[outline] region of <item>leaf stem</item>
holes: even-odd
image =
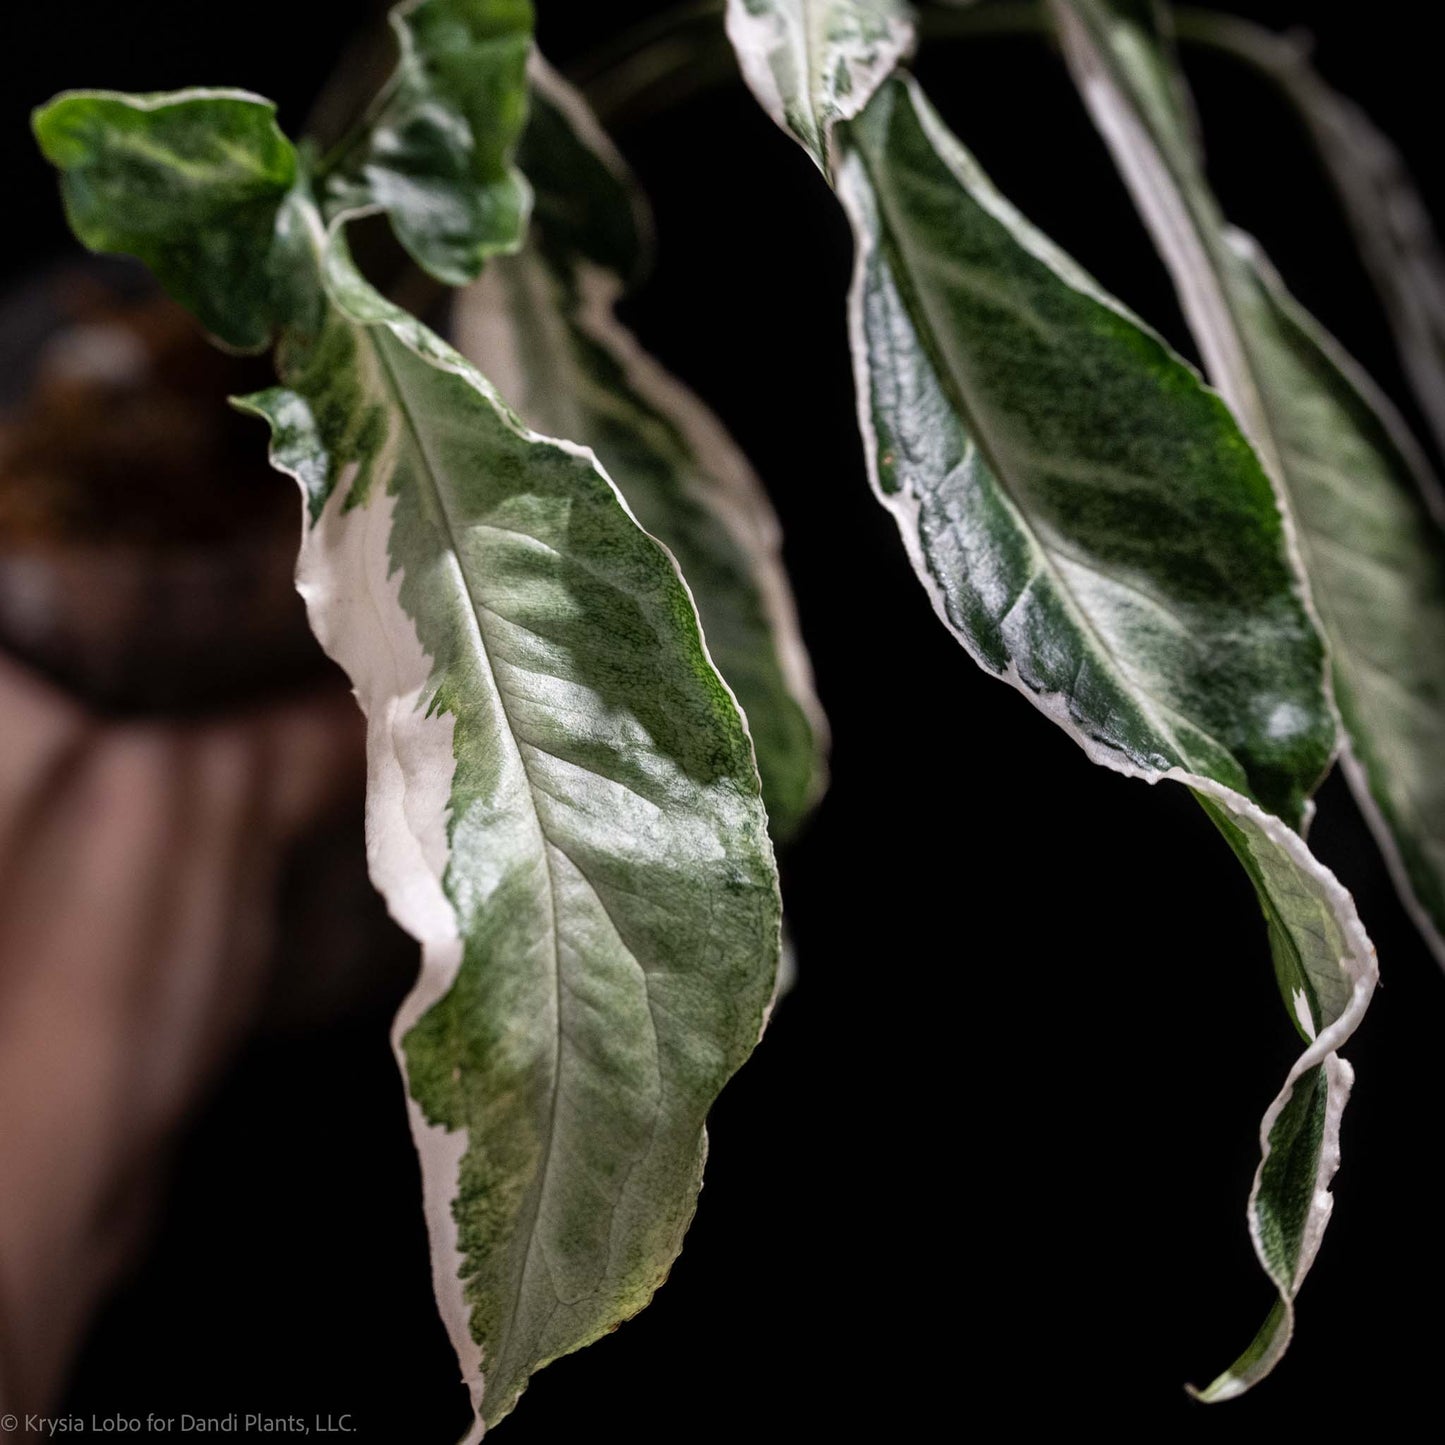
[[[1225,53],[1283,81],[1298,77],[1313,48],[1313,36],[1303,28],[1277,32],[1239,16],[1188,6],[1171,8],[1174,35],[1182,42]]]
[[[725,0],[688,0],[631,29],[567,69],[607,129],[625,128],[694,98],[717,85],[736,78],[737,71],[720,22],[726,9]],[[1052,27],[1045,6],[1036,0],[991,0],[962,8],[938,5],[922,10],[918,16],[921,36],[929,40],[1051,35]]]

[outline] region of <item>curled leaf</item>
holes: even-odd
[[[373,207],[386,212],[401,243],[420,266],[447,284],[462,285],[477,275],[488,256],[516,248],[524,231],[530,195],[524,179],[513,163],[513,150],[526,122],[526,65],[531,46],[533,14],[530,0],[411,0],[391,12],[400,54],[395,74],[365,122],[324,170],[323,199],[327,215]]]
[[[835,124],[858,114],[876,89],[913,47],[914,33],[908,5],[899,0],[727,0],[727,32],[746,80],[772,119],[796,138],[825,173],[830,171],[830,140]]]
[[[168,292],[222,342],[239,349],[260,349],[270,341],[276,308],[272,246],[278,210],[297,177],[297,152],[276,125],[274,104],[241,90],[194,89],[165,95],[129,96],[107,91],[69,91],[36,111],[33,126],[43,154],[60,169],[66,214],[77,237],[92,250],[125,253],[145,261]]]

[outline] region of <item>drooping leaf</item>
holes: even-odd
[[[69,91],[35,113],[34,129],[43,153],[62,173],[62,194],[69,223],[79,239],[91,249],[133,254],[147,264],[167,291],[220,340],[239,349],[259,349],[269,342],[275,309],[271,255],[277,212],[297,175],[296,151],[276,126],[274,105],[240,90],[194,89],[168,95],[128,96],[106,91]]]
[[[589,451],[526,430],[472,365],[370,288],[350,264],[338,221],[328,230],[302,183],[279,211],[272,256],[310,273],[291,282],[277,355],[282,384],[241,404],[271,422],[275,463],[300,481],[307,504],[298,582],[322,645],[346,668],[369,720],[368,845],[373,877],[397,919],[423,943],[422,971],[392,1033],[412,1099],[439,1302],[475,1402],[488,1423],[507,1414],[534,1369],[595,1339],[644,1306],[668,1272],[696,1203],[710,1102],[756,1042],[775,990],[781,906],[753,751],[735,701],[709,661],[690,596],[669,554],[641,530]],[[106,145],[69,155],[71,183],[124,196]],[[147,100],[143,110],[167,124],[164,101]],[[157,150],[155,183],[171,161]]]
[[[1305,1047],[1261,1126],[1262,1156],[1248,1212],[1261,1261],[1281,1296],[1266,1352],[1281,1349],[1292,1323],[1293,1297],[1312,1261],[1328,1216],[1340,1118],[1351,1076],[1335,1052],[1358,1024],[1376,981],[1375,957],[1349,897],[1292,829],[1331,757],[1335,731],[1324,682],[1324,652],[1302,598],[1268,476],[1226,408],[1162,342],[1109,298],[1005,202],[908,80],[892,78],[836,137],[838,191],[853,224],[858,252],[850,315],[860,415],[870,474],[944,623],[982,667],[1012,683],[1104,765],[1149,782],[1169,778],[1189,785],[1239,857],[1260,896],[1280,990]]]
[[[526,120],[526,61],[532,44],[532,0],[412,0],[395,8],[391,17],[400,52],[396,73],[365,124],[327,167],[322,191],[327,214],[370,207],[385,210],[402,245],[419,265],[447,284],[462,285],[476,276],[488,256],[516,248],[524,231],[530,192],[512,157]]]
[[[877,87],[913,47],[914,33],[908,5],[902,0],[727,0],[727,30],[745,79],[772,119],[800,142],[823,171],[828,174],[830,137],[834,124],[857,115]]]
[[[910,84],[896,80],[846,135],[838,189],[854,223],[859,255],[851,315],[865,444],[880,498],[895,514],[944,620],[996,674],[1014,667],[1031,695],[1048,700],[1123,770],[1186,769],[1249,795],[1294,825],[1330,760],[1334,732],[1322,686],[1322,650],[1298,595],[1268,479],[1228,411],[1175,356],[1012,213]]]
[[[521,156],[537,199],[531,244],[520,254],[495,260],[455,305],[457,342],[533,428],[592,446],[643,527],[672,550],[693,593],[712,658],[738,698],[750,726],[774,837],[793,834],[822,788],[824,726],[780,553],[778,523],[758,480],[717,419],[618,325],[613,308],[626,276],[635,272],[645,221],[632,181],[579,97],[548,69],[534,66],[533,115]]]
[[[1385,307],[1404,368],[1441,450],[1445,450],[1445,252],[1424,202],[1397,147],[1354,101],[1333,89],[1310,64],[1307,44],[1292,34],[1279,34],[1234,16],[1194,12],[1180,18],[1180,38],[1216,47],[1260,69],[1277,84],[1303,123],[1348,218],[1366,266]]]
[[[1210,372],[1272,471],[1293,521],[1301,562],[1331,649],[1334,685],[1347,735],[1347,774],[1413,913],[1443,964],[1445,949],[1445,729],[1445,539],[1426,502],[1437,484],[1392,407],[1340,348],[1289,296],[1252,241],[1227,225],[1210,191],[1189,129],[1174,99],[1182,88],[1146,7],[1115,8],[1104,0],[1059,1],[1056,10],[1066,47],[1087,102],[1164,254]]]
[[[276,462],[301,477],[323,466],[335,490],[304,545],[300,579],[319,636],[348,671],[374,724],[371,840],[378,880],[393,901],[440,881],[442,908],[402,918],[428,945],[422,982],[398,1020],[434,1210],[455,1220],[457,1261],[438,1240],[448,1288],[460,1286],[486,1392],[481,1408],[490,1423],[508,1412],[533,1369],[596,1338],[645,1305],[677,1255],[701,1178],[704,1117],[719,1089],[756,1041],[773,985],[780,911],[750,746],[732,701],[710,666],[687,594],[669,557],[639,531],[589,455],[523,431],[474,373],[406,318],[389,315],[351,287],[332,291],[351,311],[308,357],[287,362],[288,393],[257,403],[277,424]],[[418,819],[415,789],[432,784],[429,809]]]

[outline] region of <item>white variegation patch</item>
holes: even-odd
[[[828,169],[833,126],[859,114],[877,88],[913,48],[915,31],[906,6],[897,0],[727,0],[726,29],[746,81],[772,119],[801,142],[825,173]]]
[[[455,911],[442,886],[449,859],[447,820],[454,770],[454,720],[449,714],[425,714],[432,666],[399,599],[401,575],[390,567],[389,544],[395,500],[382,489],[359,507],[347,509],[355,464],[338,479],[317,522],[306,526],[297,566],[297,587],[306,604],[311,627],[327,652],[347,673],[367,722],[366,838],[370,873],[393,918],[423,945],[420,971],[391,1028],[391,1045],[404,1079],[407,1068],[401,1042],[417,1021],[452,988],[464,953]],[[471,1440],[481,1439],[482,1358],[471,1335],[460,1283],[464,1263],[452,1210],[468,1133],[431,1125],[408,1092],[408,1118],[420,1161],[435,1294],[477,1414]]]
[[[651,224],[634,182],[579,95],[538,59],[533,65],[534,105],[570,130],[569,145],[557,143],[532,176],[544,197],[527,250],[493,265],[456,299],[452,317],[457,344],[534,429],[597,443],[642,522],[678,558],[695,588],[702,618],[724,670],[743,680],[745,705],[777,836],[786,837],[804,817],[824,787],[827,726],[816,692],[781,554],[781,529],[763,486],[724,427],[693,393],[649,355],[615,315],[626,283],[615,267],[630,269],[624,253],[599,264],[574,229],[595,203],[598,229],[647,235]],[[568,223],[551,227],[572,178],[591,176],[599,163],[611,184],[593,177],[599,199],[574,202]]]

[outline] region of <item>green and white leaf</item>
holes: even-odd
[[[1008,207],[909,80],[893,79],[842,136],[838,192],[853,223],[858,253],[850,320],[865,448],[880,498],[904,524],[904,537],[947,625],[997,674],[1013,668],[1034,697],[1055,699],[1101,761],[1154,775],[1175,767],[1216,780],[1294,824],[1331,759],[1335,730],[1324,689],[1323,652],[1289,565],[1281,521],[1267,476],[1227,409],[1176,356]]]
[[[774,838],[793,834],[823,789],[825,726],[781,557],[779,525],[759,481],[716,417],[638,345],[616,319],[614,305],[637,266],[647,219],[630,177],[579,96],[547,68],[534,65],[533,114],[521,157],[538,198],[531,243],[521,254],[492,261],[481,279],[459,297],[453,312],[457,343],[536,430],[591,445],[644,528],[672,550],[692,591],[713,659],[738,698],[750,726]]]
[[[1366,267],[1384,303],[1403,365],[1440,448],[1445,451],[1445,256],[1434,223],[1397,147],[1355,102],[1332,88],[1310,64],[1308,43],[1295,34],[1278,34],[1232,15],[1193,12],[1179,17],[1180,38],[1218,48],[1256,67],[1274,81],[1301,119],[1349,220]]]
[[[915,39],[910,7],[902,0],[727,0],[726,27],[745,79],[772,119],[800,142],[826,175],[830,170],[830,137],[835,124],[858,114],[879,85],[910,52]]]
[[[532,42],[532,0],[408,0],[390,13],[400,53],[396,71],[364,123],[324,167],[322,191],[327,215],[373,207],[387,212],[399,240],[417,263],[447,284],[462,285],[477,275],[488,256],[515,249],[524,233],[530,196],[525,179],[513,163],[513,152],[526,120],[526,65]]]
[[[35,112],[34,129],[43,155],[61,171],[61,192],[68,220],[76,236],[91,249],[123,252],[144,261],[170,295],[187,307],[211,334],[230,347],[254,351],[269,344],[276,307],[272,244],[278,210],[297,177],[295,149],[275,124],[275,106],[246,91],[195,88],[165,95],[133,96],[105,91],[76,91],[63,94]]]
[[[395,915],[423,944],[422,973],[393,1030],[423,1169],[437,1295],[475,1402],[488,1424],[507,1414],[535,1368],[604,1334],[645,1305],[667,1274],[696,1204],[710,1103],[757,1040],[776,986],[781,906],[752,745],[734,699],[710,662],[688,591],[668,553],[642,530],[589,451],[527,430],[468,362],[374,292],[350,266],[338,218],[329,229],[301,186],[279,211],[272,262],[292,275],[277,356],[283,384],[242,404],[271,421],[275,463],[301,481],[307,507],[298,581],[320,640],[347,670],[369,721],[368,849],[374,878]],[[69,156],[72,184],[124,193],[105,144]],[[87,239],[102,247],[125,240],[123,212],[113,234],[98,226]],[[156,151],[155,195],[172,155]],[[143,102],[166,125],[165,102]]]
[[[732,699],[711,668],[686,590],[668,556],[641,532],[588,452],[539,439],[512,419],[478,375],[407,318],[384,311],[344,278],[332,291],[349,313],[288,376],[294,390],[256,403],[273,417],[279,466],[333,489],[304,545],[298,577],[319,637],[349,672],[372,722],[371,850],[378,883],[427,950],[421,984],[398,1018],[437,1248],[438,1285],[480,1349],[472,1355],[488,1422],[507,1414],[533,1369],[600,1336],[645,1305],[675,1259],[700,1186],[706,1110],[759,1035],[775,977],[780,909],[750,744]],[[353,351],[350,369],[336,365],[336,346]]]
[[[1227,225],[1210,191],[1186,120],[1175,100],[1183,88],[1146,10],[1091,0],[1059,1],[1055,13],[1081,89],[1175,277],[1184,308],[1212,376],[1251,436],[1280,488],[1314,602],[1331,648],[1334,688],[1347,733],[1346,771],[1407,903],[1436,954],[1445,963],[1445,720],[1445,539],[1428,506],[1437,483],[1392,407],[1342,350],[1289,296],[1252,241]]]
[[[937,118],[911,80],[893,78],[836,138],[838,191],[856,232],[857,260],[849,311],[859,406],[870,475],[943,622],[981,666],[1015,686],[1104,766],[1152,782],[1167,778],[1189,785],[1239,856],[1261,899],[1281,993],[1305,1047],[1261,1126],[1262,1161],[1248,1207],[1251,1235],[1281,1301],[1261,1358],[1282,1348],[1292,1321],[1292,1299],[1312,1261],[1326,1222],[1350,1073],[1335,1052],[1358,1024],[1377,980],[1374,954],[1348,895],[1293,831],[1331,758],[1336,732],[1325,685],[1323,649],[1299,590],[1269,478],[1225,406],[1192,371],[1013,210]]]

